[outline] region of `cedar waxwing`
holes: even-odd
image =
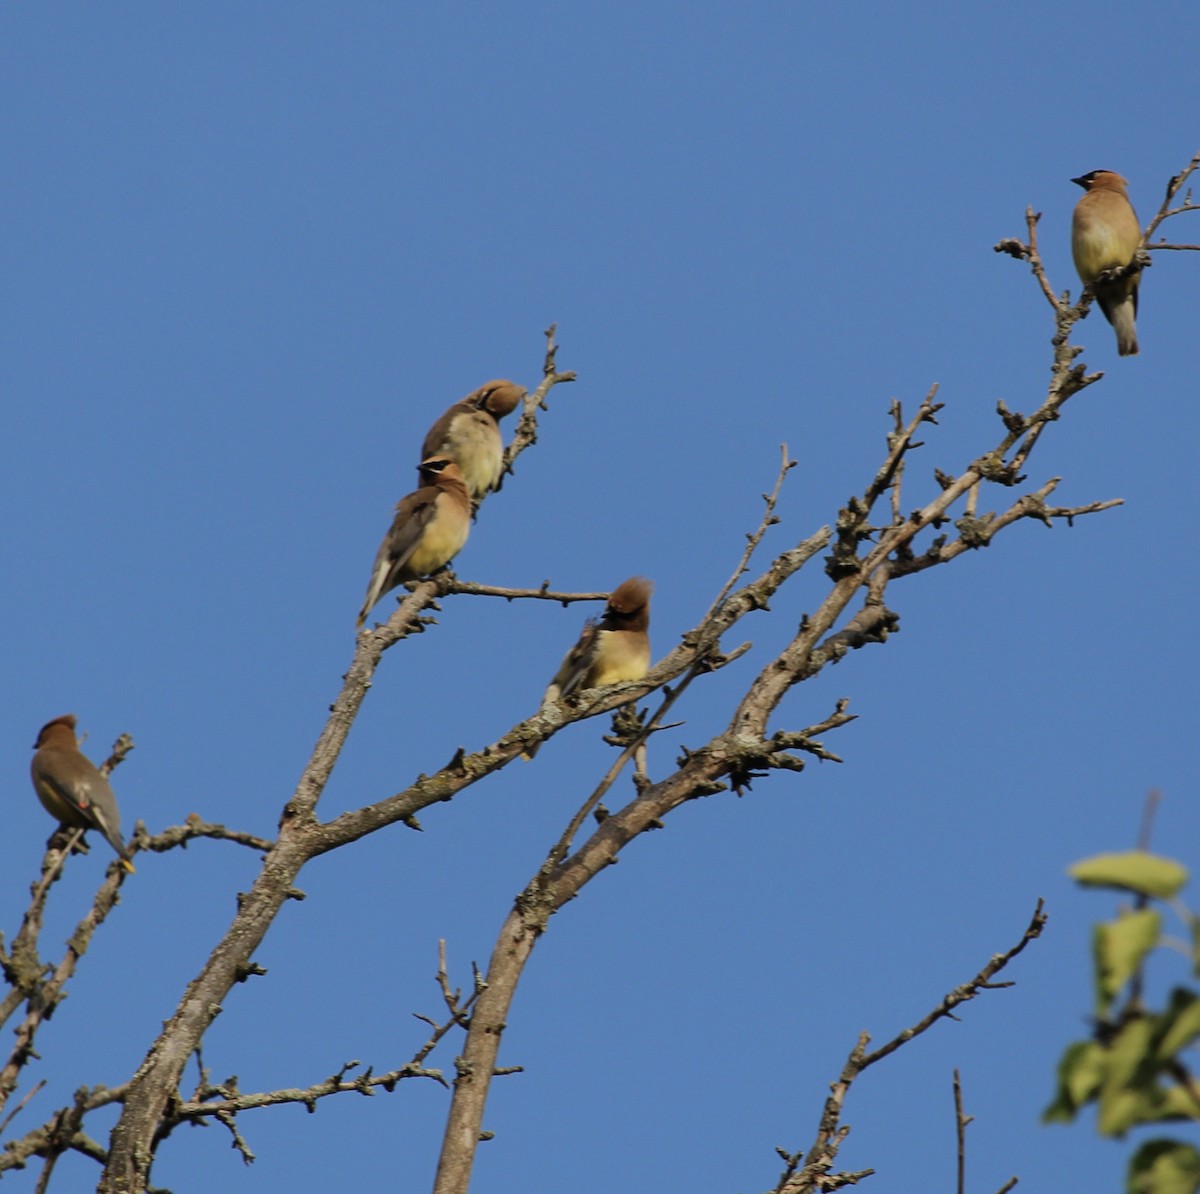
[[[1078,274],[1085,285],[1092,284],[1103,271],[1131,264],[1141,246],[1142,234],[1138,219],[1128,198],[1126,179],[1112,171],[1096,170],[1071,180],[1087,191],[1075,207],[1072,228],[1072,252]],[[1104,281],[1093,287],[1103,314],[1116,331],[1119,356],[1138,354],[1135,323],[1140,270],[1113,281]]]
[[[576,643],[567,654],[544,694],[542,706],[585,690],[624,681],[639,680],[647,674],[651,658],[648,634],[650,597],[653,590],[653,583],[644,577],[633,577],[622,583],[610,595],[603,615],[599,621],[589,620]],[[530,760],[536,753],[539,744],[525,751],[525,757]]]
[[[425,437],[421,455],[422,461],[436,455],[447,455],[457,464],[472,500],[477,503],[500,485],[504,447],[497,421],[513,411],[526,394],[526,389],[510,381],[497,379],[490,381],[450,407],[435,423]]]
[[[69,714],[50,721],[38,733],[31,769],[32,780],[39,799],[48,812],[65,826],[99,830],[119,856],[122,866],[130,873],[134,872],[130,852],[121,835],[119,812],[113,791],[105,777],[79,750],[75,734],[76,716]]]
[[[458,466],[446,454],[424,459],[418,470],[425,485],[402,499],[397,505],[393,522],[377,553],[363,606],[356,623],[361,627],[370,611],[382,596],[402,582],[426,577],[448,563],[461,549],[467,540],[471,519],[471,503]]]

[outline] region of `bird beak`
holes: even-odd
[[[1082,188],[1087,189],[1088,183],[1087,178],[1082,176],[1069,180]]]

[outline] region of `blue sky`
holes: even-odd
[[[11,793],[0,851],[0,928],[13,933],[50,826],[26,779],[30,746],[41,723],[74,710],[97,761],[124,730],[138,747],[113,779],[126,820],[158,830],[191,814],[271,834],[354,651],[353,620],[392,504],[412,487],[420,438],[444,407],[492,376],[536,384],[549,322],[577,383],[554,391],[538,444],[484,511],[455,568],[464,579],[603,590],[640,571],[657,581],[651,632],[658,658],[696,621],[735,564],[786,443],[796,459],[766,551],[779,551],[832,520],[880,463],[892,397],[912,408],[934,381],[946,406],[909,471],[911,504],[998,440],[995,400],[1028,413],[1044,395],[1053,323],[1027,268],[991,250],[1034,205],[1054,286],[1077,290],[1068,247],[1073,176],[1102,166],[1123,172],[1144,222],[1196,145],[1193,9],[1072,3],[837,7],[798,4],[398,5],[9,6],[3,14],[4,260],[5,554],[12,567],[0,682],[0,754]],[[1074,890],[1063,869],[1081,855],[1131,844],[1147,788],[1163,789],[1157,846],[1193,864],[1200,823],[1190,752],[1198,693],[1192,632],[1197,256],[1160,253],[1143,281],[1139,358],[1121,359],[1098,313],[1077,331],[1103,381],[1073,401],[1032,458],[1030,482],[1061,475],[1064,504],[1123,497],[1123,508],[1067,527],[1017,526],[981,553],[892,588],[902,631],[789,694],[775,725],[799,729],[848,696],[858,720],[826,741],[843,759],[684,807],[555,918],[523,981],[500,1059],[527,1069],[494,1087],[473,1190],[760,1191],[776,1180],[775,1146],[807,1147],[826,1091],[860,1029],[884,1041],[1019,937],[1039,895],[1051,924],[995,991],[864,1077],[850,1097],[844,1167],[878,1169],[869,1189],[951,1188],[954,1169],[951,1069],[963,1071],[972,1188],[1115,1189],[1128,1145],[1039,1124],[1060,1049],[1086,1029],[1089,926],[1112,901]],[[422,836],[397,828],[313,864],[258,955],[270,976],[234,990],[207,1041],[205,1064],[248,1090],[313,1083],[353,1057],[382,1069],[403,1063],[423,1039],[412,1012],[435,1013],[438,938],[460,983],[487,954],[509,904],[610,760],[592,721],[424,817]],[[380,798],[531,714],[584,612],[461,597],[446,603],[438,626],[387,656],[321,807],[325,815]],[[40,1044],[46,1088],[12,1126],[28,1130],[84,1084],[125,1079],[222,931],[255,870],[248,851],[208,842],[140,864]],[[244,1169],[221,1128],[177,1133],[163,1149],[154,1179],[178,1191],[429,1187],[446,1101],[435,1085],[409,1083],[392,1094],[247,1115],[239,1122],[260,1160]],[[723,725],[733,698],[824,592],[816,569],[738,630],[753,652],[690,692],[682,727],[652,744],[652,774]],[[100,843],[56,889],[46,943],[69,933],[109,859]],[[62,1160],[62,1189],[95,1180],[90,1161]],[[1171,240],[1200,241],[1195,215],[1168,224]]]

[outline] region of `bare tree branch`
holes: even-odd
[[[186,848],[190,841],[200,838],[228,841],[265,853],[271,849],[275,843],[271,840],[241,831],[233,830],[219,824],[205,822],[196,814],[190,814],[183,825],[170,827],[154,835],[147,834],[139,821],[132,839],[138,850],[160,853],[178,847]]]
[[[685,752],[675,773],[661,782],[638,786],[637,798],[604,819],[574,854],[563,856],[586,815],[609,788],[625,758],[620,758],[571,820],[550,857],[517,900],[501,930],[487,973],[487,984],[472,1019],[458,1072],[434,1194],[465,1194],[503,1030],[519,978],[552,914],[572,899],[634,839],[684,803],[731,786],[739,792],[771,769],[799,770],[804,763],[782,746],[800,739],[768,736],[766,724],[787,691],[853,650],[888,639],[899,619],[883,602],[889,580],[956,558],[970,546],[982,546],[1003,528],[1026,516],[1047,520],[1045,499],[1057,481],[1023,496],[1002,515],[977,517],[954,544],[938,543],[918,561],[910,547],[920,532],[942,525],[953,505],[984,481],[1014,486],[1020,479],[1014,461],[1027,459],[1042,431],[1063,404],[1087,382],[1080,371],[1053,371],[1050,394],[1034,419],[1005,421],[1005,435],[995,449],[943,484],[940,493],[917,512],[877,527],[870,520],[874,506],[889,489],[900,485],[899,463],[914,447],[913,432],[937,414],[932,389],[908,425],[894,412],[898,429],[883,465],[869,484],[840,513],[826,568],[832,587],[814,613],[804,617],[792,642],[769,662],[749,686],[725,731],[698,750]],[[703,660],[738,619],[753,608],[765,608],[774,592],[831,540],[824,528],[796,547],[780,554],[760,577],[711,607],[714,612],[684,637],[683,644],[638,684],[615,685],[610,689],[624,704]],[[559,702],[524,724],[552,732],[572,716]],[[522,726],[490,749],[502,766],[522,738]],[[584,696],[573,719],[610,708],[614,698]],[[453,762],[468,773],[490,765],[487,759],[459,754]],[[840,629],[834,629],[860,591],[865,591],[862,605]],[[1064,343],[1056,348],[1056,360],[1069,361],[1074,354]],[[455,780],[442,771],[433,779],[451,787]],[[651,724],[667,712],[665,703]]]
[[[572,603],[592,601],[599,602],[606,601],[610,594],[601,592],[573,593],[550,590],[548,581],[544,581],[539,589],[522,589],[481,584],[476,582],[460,581],[456,579],[447,588],[447,594],[475,595],[500,597],[511,601],[517,599],[537,599],[555,601],[567,607]]]
[[[865,1070],[898,1049],[909,1040],[923,1033],[939,1020],[947,1017],[954,1018],[952,1013],[959,1005],[976,997],[981,991],[1011,986],[1010,982],[992,983],[992,978],[998,973],[1031,942],[1041,935],[1048,918],[1044,911],[1044,901],[1039,899],[1030,922],[1019,942],[1003,954],[994,955],[972,980],[955,988],[944,997],[941,1004],[922,1019],[873,1052],[865,1055],[860,1068]]]
[[[297,894],[294,883],[305,863],[339,842],[353,840],[359,834],[330,834],[316,819],[316,808],[384,652],[401,639],[424,630],[423,612],[453,578],[448,569],[414,587],[383,626],[362,630],[357,636],[354,656],[342,686],[293,795],[283,807],[278,839],[269,847],[254,883],[241,899],[234,920],[190,985],[129,1085],[120,1119],[112,1134],[110,1156],[99,1188],[111,1194],[145,1189],[159,1132],[172,1100],[178,1100],[178,1085],[188,1058],[192,1055],[232,986],[252,970],[250,960],[282,905]],[[557,372],[553,325],[548,331],[542,383],[525,399],[524,411],[505,457],[508,469],[521,451],[537,440],[537,411],[554,385],[572,380],[575,375]],[[404,808],[392,808],[391,824],[405,815]]]
[[[892,406],[882,463],[838,513],[836,524],[793,537],[768,561],[751,564],[776,524],[776,504],[791,463],[784,446],[779,476],[737,565],[694,626],[644,679],[599,689],[537,709],[490,744],[460,747],[445,765],[372,802],[321,821],[319,802],[386,650],[434,624],[439,601],[457,595],[574,603],[606,595],[461,581],[447,568],[402,592],[387,620],[357,634],[349,667],[297,787],[282,809],[275,840],[204,822],[196,816],[155,836],[138,827],[136,848],[163,852],[204,836],[261,851],[262,866],[225,933],[188,987],[131,1081],[110,1098],[124,1104],[107,1153],[82,1133],[91,1093],[22,1139],[12,1157],[46,1156],[45,1183],[64,1148],[76,1149],[105,1163],[101,1189],[113,1194],[145,1191],[156,1150],[179,1123],[216,1117],[245,1159],[253,1155],[236,1119],[242,1111],[289,1101],[312,1104],[332,1094],[367,1093],[407,1077],[440,1077],[424,1065],[430,1051],[453,1030],[464,1027],[437,1187],[439,1194],[463,1194],[480,1137],[488,1088],[497,1067],[499,1045],[520,976],[550,918],[619,857],[625,846],[685,804],[728,789],[741,793],[772,771],[801,771],[812,760],[838,762],[825,738],[852,719],[844,699],[817,724],[798,728],[773,724],[786,693],[856,650],[884,643],[900,628],[891,584],[992,544],[1001,531],[1030,519],[1051,526],[1112,508],[1119,499],[1053,505],[1059,478],[1029,484],[1023,474],[1043,433],[1062,418],[1067,401],[1103,377],[1086,371],[1070,335],[1093,301],[1086,288],[1077,303],[1056,294],[1037,248],[1038,215],[1027,210],[1025,240],[1003,240],[996,248],[1028,263],[1054,317],[1053,355],[1046,392],[1031,415],[996,406],[1003,429],[992,445],[953,475],[933,470],[934,486],[913,496],[912,455],[924,446],[915,436],[938,423],[935,385],[907,419],[899,401]],[[412,1061],[383,1073],[350,1073],[353,1062],[313,1085],[249,1094],[205,1078],[191,1100],[181,1095],[182,1074],[234,985],[261,971],[253,955],[311,859],[397,822],[419,829],[418,814],[431,804],[456,798],[527,750],[577,722],[620,710],[611,738],[619,757],[581,798],[505,921],[488,965],[467,999],[451,986],[442,959],[439,984],[446,1010]],[[820,556],[827,581],[787,642],[746,679],[724,728],[651,776],[645,746],[692,687],[750,648],[723,642],[745,617],[768,610],[779,589]],[[54,969],[41,962],[36,946],[45,901],[69,844],[44,867],[28,921],[0,962],[12,989],[0,1012],[28,1009],[10,1065],[0,1072],[0,1098],[12,1092],[46,1005],[52,1009],[81,952],[76,943]],[[791,1175],[814,1174],[810,1188],[827,1190],[856,1183],[871,1171],[832,1174],[838,1146],[848,1130],[839,1124],[841,1101],[858,1074],[992,983],[986,970],[972,983],[951,993],[931,1016],[872,1054],[865,1035],[848,1062],[820,1149],[821,1169],[809,1154]],[[554,386],[575,378],[557,369],[554,327],[547,330],[541,383],[527,396],[504,460],[505,473],[537,438],[539,417]],[[1170,216],[1197,209],[1185,187],[1200,155],[1172,181],[1146,239]],[[83,948],[120,890],[112,875],[78,932]],[[631,758],[636,760],[634,781],[614,812],[601,810]],[[662,689],[652,712],[634,713],[633,705]]]
[[[966,1189],[965,1182],[966,1128],[973,1118],[964,1114],[960,1076],[957,1067],[953,1073],[953,1088],[957,1150],[957,1173],[956,1190],[957,1194],[965,1194]]]
[[[1172,206],[1173,202],[1191,175],[1200,165],[1200,152],[1197,152],[1180,173],[1172,177],[1167,185],[1164,197],[1159,209],[1148,225],[1143,235],[1143,245],[1149,248],[1193,248],[1194,246],[1149,245],[1150,239],[1165,220],[1183,212],[1200,210],[1200,205],[1192,204],[1190,187],[1186,193],[1183,203],[1178,206]]]
[[[57,1109],[46,1123],[18,1139],[6,1143],[0,1157],[0,1175],[9,1170],[17,1170],[26,1167],[30,1158],[37,1156],[44,1158],[48,1164],[43,1168],[44,1181],[49,1182],[48,1170],[52,1173],[58,1156],[69,1150],[78,1151],[102,1163],[108,1155],[101,1146],[83,1133],[79,1125],[87,1113],[119,1101],[124,1093],[124,1086],[115,1088],[83,1087],[76,1092],[71,1106]]]
[[[832,1172],[840,1147],[851,1130],[841,1119],[846,1098],[853,1083],[863,1071],[920,1035],[940,1019],[950,1015],[953,1008],[977,995],[980,991],[1008,987],[1013,983],[992,983],[992,978],[1041,934],[1047,919],[1040,899],[1029,924],[1019,942],[1003,954],[994,955],[972,980],[957,987],[945,997],[940,1005],[911,1027],[904,1030],[878,1050],[868,1054],[869,1034],[861,1033],[837,1081],[832,1084],[823,1108],[814,1142],[806,1154],[777,1151],[785,1160],[786,1168],[770,1194],[821,1194],[853,1184],[873,1171],[867,1170],[849,1174]]]

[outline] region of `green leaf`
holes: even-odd
[[[1161,1106],[1157,1119],[1161,1121],[1177,1121],[1181,1120],[1194,1121],[1200,1119],[1200,1100],[1190,1086],[1177,1084],[1164,1089]]]
[[[1057,1077],[1058,1084],[1054,1100],[1044,1111],[1042,1118],[1044,1123],[1068,1123],[1073,1121],[1078,1110],[1094,1097],[1101,1087],[1107,1070],[1107,1058],[1104,1049],[1093,1040],[1074,1042],[1066,1049],[1058,1066]]]
[[[1123,1088],[1103,1092],[1100,1099],[1097,1127],[1102,1135],[1120,1137],[1130,1128],[1138,1124],[1155,1118],[1153,1096],[1147,1092]]]
[[[1156,909],[1143,909],[1125,915],[1112,922],[1103,922],[1096,925],[1093,932],[1093,948],[1096,972],[1097,1011],[1101,1016],[1105,1015],[1113,998],[1137,971],[1147,953],[1157,944],[1161,932],[1162,916]]]
[[[1165,1060],[1172,1058],[1200,1035],[1200,1000],[1194,992],[1177,987],[1172,992],[1169,1006],[1159,1019],[1164,1029],[1157,1048],[1159,1058]]]
[[[1181,1142],[1167,1139],[1156,1139],[1145,1142],[1131,1158],[1127,1176],[1126,1194],[1196,1194],[1200,1187],[1200,1155],[1195,1148]]]
[[[1161,1096],[1154,1084],[1155,1069],[1150,1055],[1156,1023],[1152,1019],[1140,1017],[1126,1023],[1117,1033],[1107,1051],[1108,1066],[1099,1100],[1098,1130],[1104,1135],[1119,1136],[1136,1123],[1155,1118]]]
[[[1101,854],[1079,861],[1068,869],[1068,874],[1083,886],[1110,887],[1153,898],[1166,899],[1176,896],[1187,882],[1188,874],[1186,867],[1173,860],[1136,850],[1119,853]]]

